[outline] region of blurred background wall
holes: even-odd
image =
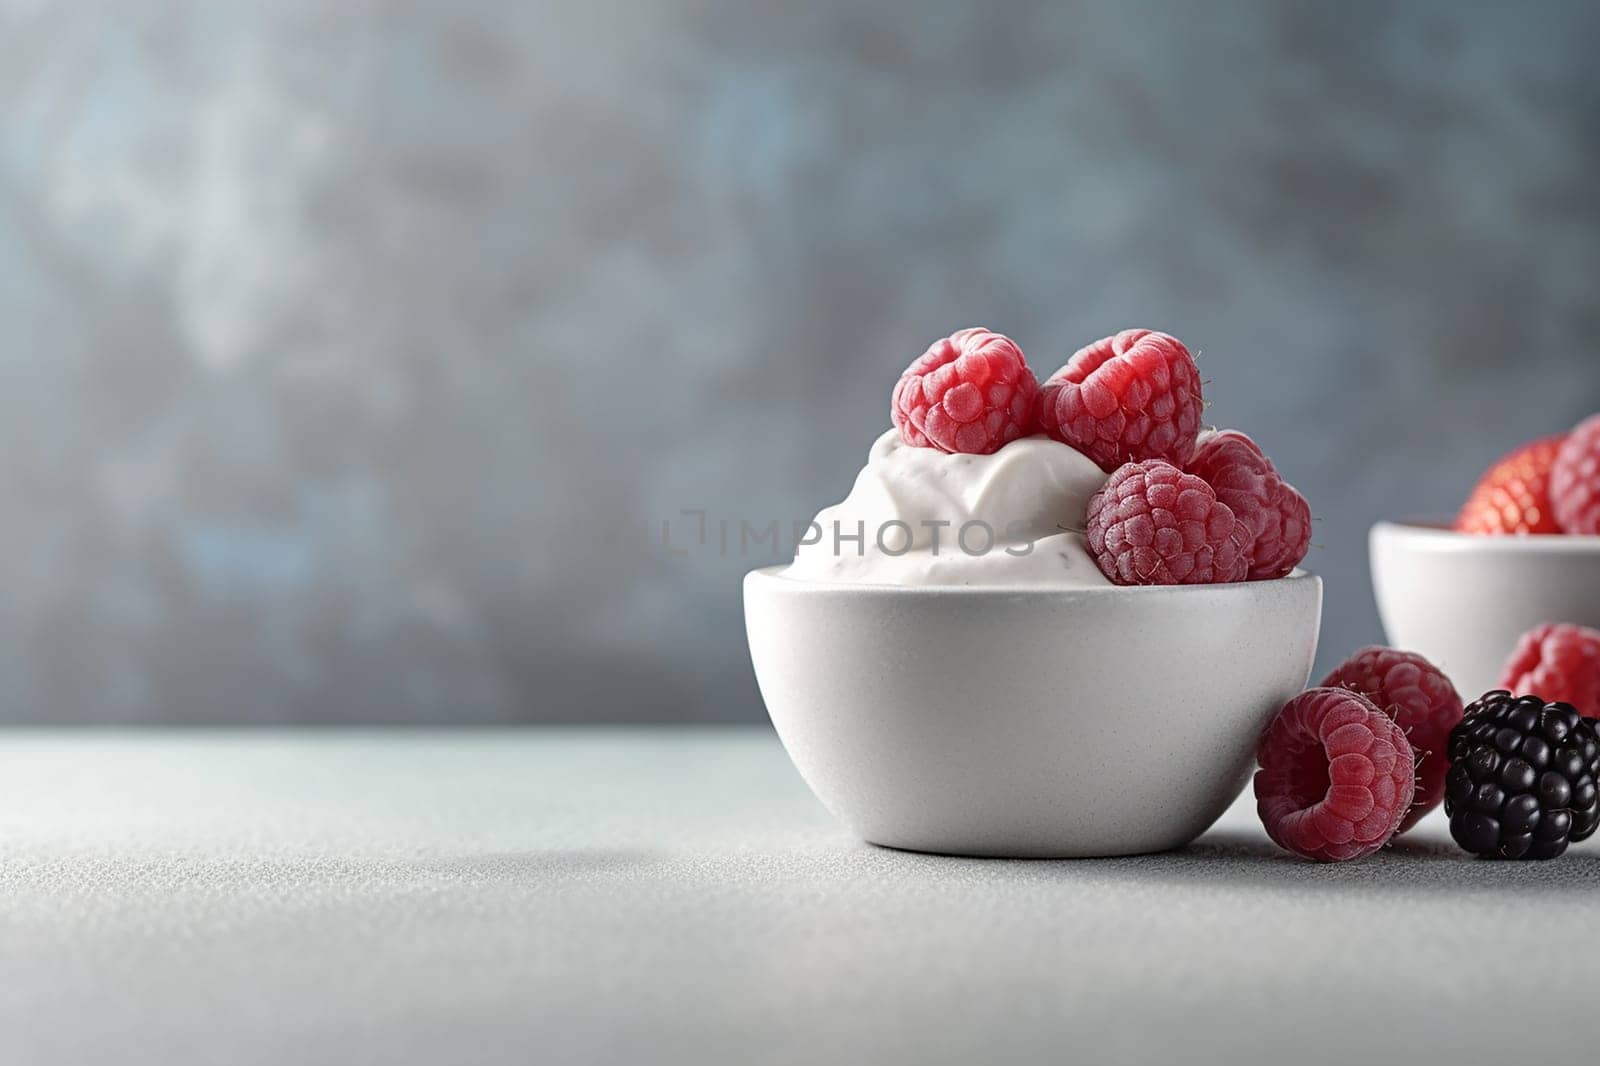
[[[1600,408],[1600,4],[783,2],[557,0],[530,4],[0,0],[0,722],[416,722],[761,720],[742,637],[738,576],[776,553],[738,550],[736,522],[801,521],[843,494],[881,427],[894,377],[936,335],[979,322],[1015,336],[1043,376],[1075,346],[1130,324],[1171,330],[1200,351],[1215,423],[1247,427],[1310,498],[1320,521],[1310,565],[1329,578],[1321,670],[1380,633],[1366,577],[1365,529],[1378,516],[1451,513],[1481,468],[1507,447]],[[718,547],[718,521],[736,523],[728,552]]]

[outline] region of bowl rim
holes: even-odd
[[[745,574],[744,583],[759,582],[791,594],[872,594],[885,596],[936,597],[980,596],[1046,599],[1056,601],[1103,598],[1109,596],[1209,596],[1244,599],[1266,595],[1271,590],[1321,586],[1321,579],[1317,574],[1298,568],[1283,578],[1218,584],[1125,586],[1109,585],[1084,586],[975,584],[971,585],[904,585],[876,582],[842,581],[789,577],[781,573],[791,564],[780,563],[750,570]]]
[[[1413,547],[1444,553],[1539,555],[1600,554],[1600,534],[1531,534],[1489,535],[1458,532],[1442,522],[1381,520],[1372,525],[1369,535],[1404,542]]]

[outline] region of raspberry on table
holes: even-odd
[[[1281,847],[1302,856],[1324,862],[1345,861],[1378,851],[1394,834],[1413,802],[1415,757],[1400,727],[1363,695],[1343,688],[1313,688],[1288,701],[1259,741],[1257,756],[1260,767],[1253,780],[1259,815],[1270,837]]]
[[[1234,429],[1203,435],[1187,470],[1209,482],[1220,499],[1252,530],[1253,539],[1247,576],[1250,581],[1286,577],[1305,556],[1311,542],[1311,508],[1303,496],[1283,480],[1269,459],[1249,436]]]
[[[1555,457],[1551,468],[1549,491],[1556,522],[1563,532],[1575,534],[1600,534],[1600,413],[1583,421],[1567,435]]]
[[[1342,688],[1359,693],[1396,721],[1413,749],[1417,775],[1414,801],[1395,832],[1404,833],[1442,801],[1447,767],[1446,750],[1449,734],[1462,717],[1463,701],[1446,675],[1421,655],[1380,646],[1361,647],[1321,682],[1323,687]]]
[[[1546,623],[1526,632],[1519,640],[1501,673],[1499,687],[1519,695],[1537,695],[1546,700],[1570,703],[1585,715],[1600,716],[1600,630],[1567,623]]]
[[[982,328],[968,328],[935,342],[905,370],[892,392],[891,418],[908,445],[930,447],[949,453],[987,454],[1033,431],[1038,383],[1018,346],[1007,337]]]
[[[1159,459],[1122,465],[1090,500],[1087,510],[1087,536],[1091,554],[1104,574],[1118,585],[1161,585],[1242,582],[1247,568],[1251,534],[1204,480]]]
[[[1570,844],[1590,837],[1600,823],[1600,739],[1594,719],[1582,717],[1572,705],[1498,690],[1487,693],[1469,707],[1449,738],[1445,806],[1453,838],[1466,850],[1480,856],[1509,859],[1550,859],[1561,855]]]
[[[1145,329],[1129,329],[1082,348],[1039,389],[1038,424],[1045,433],[1083,452],[1109,473],[1125,462],[1162,459],[1182,469],[1193,453],[1204,407],[1200,375],[1187,348],[1173,336]]]
[[[1482,476],[1457,516],[1453,528],[1459,532],[1479,534],[1544,534],[1561,532],[1552,507],[1551,490],[1552,468],[1565,435],[1558,434],[1530,442],[1501,457]]]

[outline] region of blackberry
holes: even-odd
[[[1570,703],[1547,703],[1538,696],[1515,697],[1500,689],[1485,694],[1467,708],[1461,721],[1450,733],[1447,750],[1451,766],[1446,778],[1445,801],[1452,837],[1466,850],[1480,856],[1513,859],[1551,859],[1563,854],[1569,843],[1584,840],[1600,826],[1600,734],[1596,720],[1582,717]]]

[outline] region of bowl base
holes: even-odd
[[[937,857],[1009,861],[1075,861],[1122,858],[1143,855],[1159,854],[1180,849],[1193,843],[1193,839],[1177,843],[1153,846],[1138,846],[1122,850],[1114,849],[1085,850],[1066,848],[1009,848],[912,846],[862,838],[869,845],[887,850]]]

